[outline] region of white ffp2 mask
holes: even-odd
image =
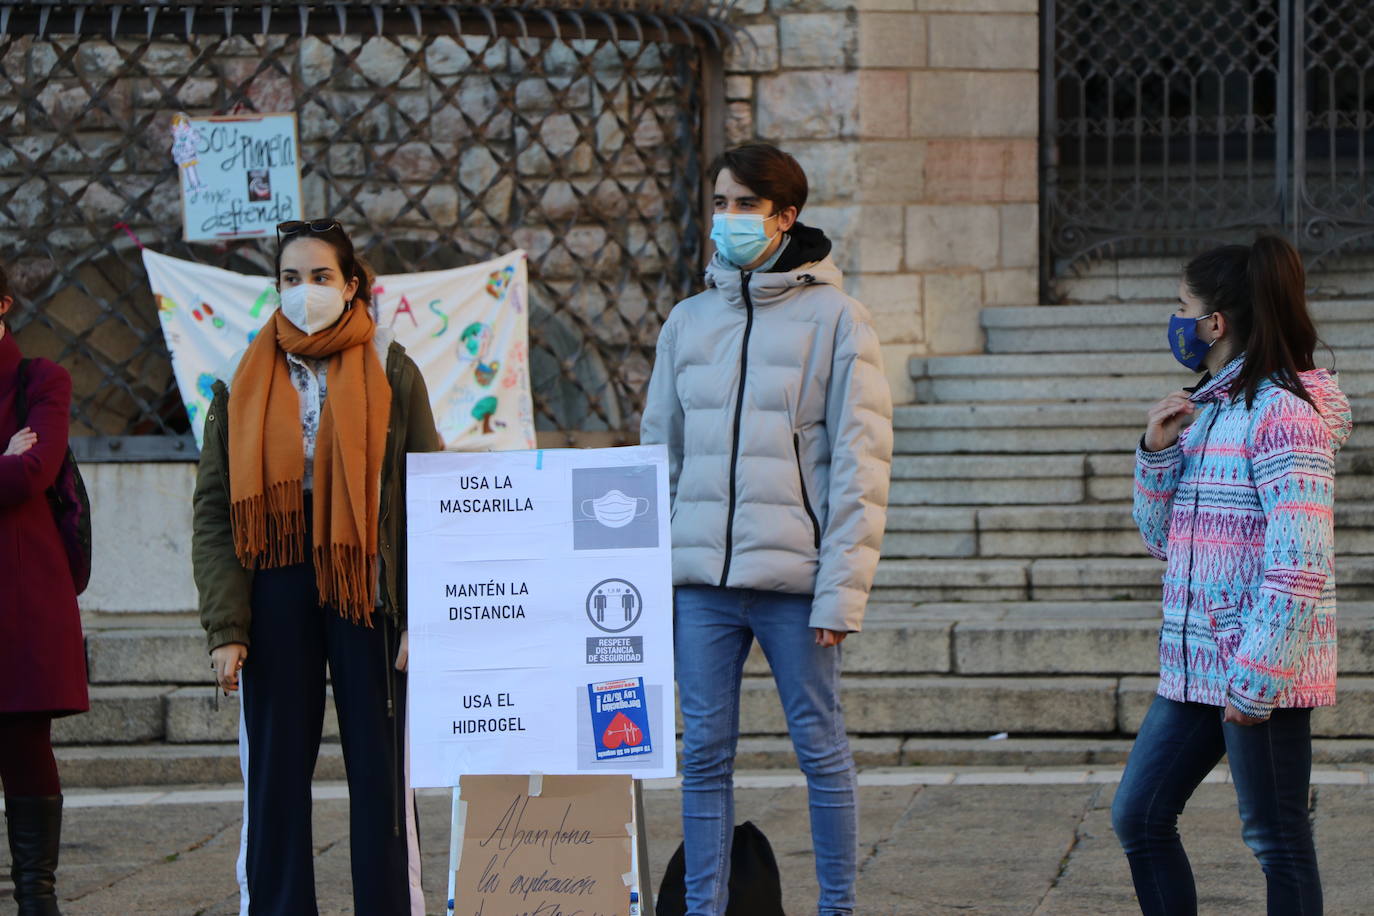
[[[343,314],[345,307],[342,291],[330,286],[303,283],[286,289],[280,295],[282,313],[292,324],[308,335],[312,335],[335,324]]]

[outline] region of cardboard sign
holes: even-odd
[[[172,126],[172,155],[180,170],[185,240],[190,241],[217,241],[274,235],[278,222],[302,219],[302,198],[296,114],[292,113],[202,117],[174,116]]]
[[[556,916],[629,916],[631,887],[625,882],[633,867],[632,838],[629,829],[634,820],[631,780],[628,776],[544,776],[538,795],[531,796],[529,776],[481,776],[462,779],[461,796],[466,814],[452,910],[458,916]]]
[[[522,773],[595,774],[628,773],[643,779],[675,776],[672,605],[667,453],[663,445],[631,448],[408,455],[407,493],[409,633],[408,706],[412,785],[430,787],[465,785],[469,775]]]

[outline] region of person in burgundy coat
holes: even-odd
[[[28,418],[21,429],[18,402],[21,352],[4,319],[15,306],[7,276],[0,266],[0,445],[5,449],[0,458],[0,781],[3,785],[14,894],[21,916],[47,916],[58,913],[55,884],[62,811],[61,789],[50,736],[52,718],[86,711],[89,707],[83,638],[75,591],[67,555],[45,493],[58,474],[67,451],[71,382],[68,372],[48,360],[34,359],[27,366]]]

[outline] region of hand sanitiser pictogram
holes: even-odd
[[[599,762],[651,754],[653,750],[650,731],[647,695],[642,678],[630,678],[587,685],[588,689],[595,746],[595,759]]]

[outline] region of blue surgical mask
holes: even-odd
[[[721,255],[734,264],[741,267],[752,263],[760,258],[774,239],[767,234],[763,224],[774,216],[765,217],[758,214],[736,213],[716,213],[713,217],[711,237]]]
[[[1180,363],[1194,372],[1200,368],[1212,345],[1197,336],[1197,323],[1211,314],[1197,318],[1191,318],[1174,315],[1170,319],[1168,331],[1169,342],[1173,354]]]

